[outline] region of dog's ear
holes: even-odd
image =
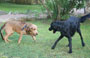
[[[30,31],[30,28],[28,27],[25,29],[28,31]]]
[[[25,31],[30,31],[30,29],[28,25],[26,23],[26,26],[24,28],[27,30]]]
[[[26,33],[29,34],[30,34],[31,31],[29,27],[26,28]]]

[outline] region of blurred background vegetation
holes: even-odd
[[[86,8],[86,6],[89,6],[90,5],[90,0],[0,0],[0,3],[7,3],[8,2],[8,3],[13,3],[13,4],[28,5],[29,6],[29,5],[31,6],[32,5],[36,6],[36,9],[37,9],[36,11],[38,12],[40,12],[40,11],[46,11],[48,15],[48,18],[54,19],[53,20],[58,20],[59,19],[60,20],[61,19],[62,20],[62,19],[67,19],[70,16],[70,12],[73,8],[80,9],[80,8],[84,8],[85,9]],[[25,12],[23,9],[27,9],[27,12],[29,9],[27,8],[27,6],[25,6],[25,8],[22,9],[24,14]],[[43,7],[40,10],[38,9],[39,7]],[[86,10],[84,10],[86,14]],[[21,6],[21,9],[23,6]],[[10,7],[11,5],[9,5]],[[37,5],[39,5],[38,7]],[[37,10],[38,10],[38,11]],[[35,12],[35,11],[34,11]],[[72,12],[73,12],[73,11]]]
[[[39,0],[0,0],[0,2],[7,2],[19,4],[39,4]]]

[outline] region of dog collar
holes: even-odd
[[[27,25],[24,25],[24,27],[20,30],[25,30],[23,29],[27,27]]]

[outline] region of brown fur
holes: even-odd
[[[36,35],[38,34],[37,27],[36,25],[29,23],[22,22],[18,21],[7,21],[1,28],[0,32],[1,34],[2,39],[4,39],[6,43],[9,41],[8,38],[10,36],[15,32],[17,32],[20,36],[18,40],[18,45],[21,41],[23,33],[25,35],[31,35],[34,40],[36,40]],[[6,33],[7,34],[3,37],[1,30],[4,29]],[[22,29],[26,24],[26,26],[22,31]]]

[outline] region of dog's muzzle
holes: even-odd
[[[52,31],[53,30],[53,33],[56,33],[56,30],[51,29],[53,28],[49,28],[49,31]]]
[[[38,33],[35,34],[38,35]]]
[[[37,33],[35,34],[33,35],[36,36],[39,34]]]
[[[52,28],[49,28],[49,31],[52,31]]]
[[[55,29],[54,31],[53,29],[53,33],[56,33]]]

